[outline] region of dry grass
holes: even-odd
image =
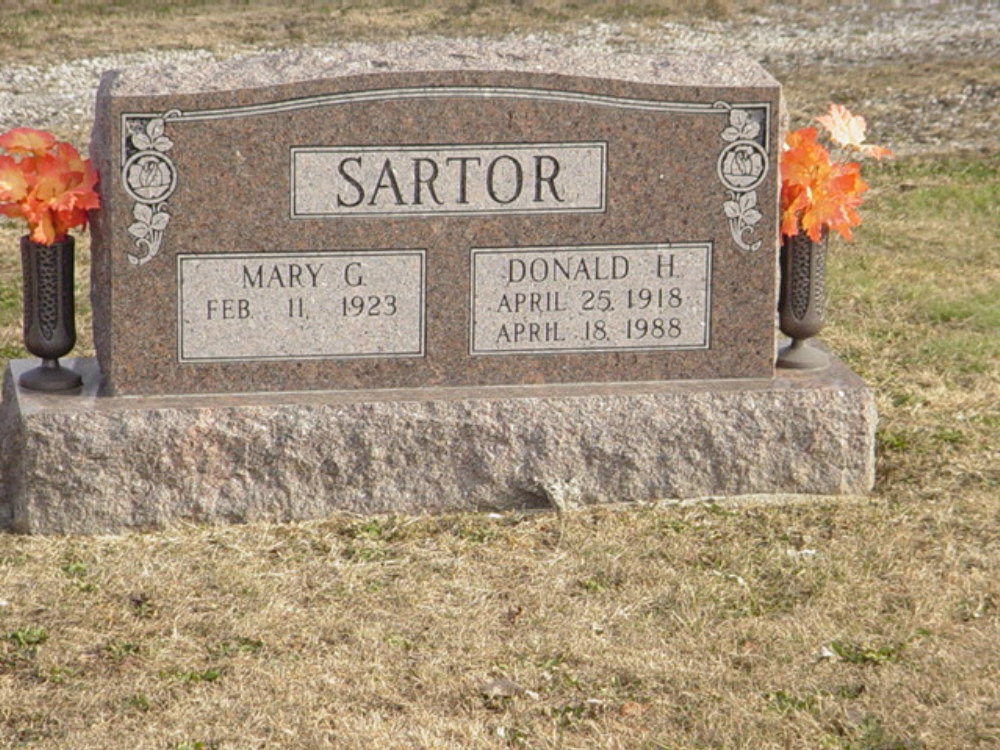
[[[622,513],[604,509],[567,516],[353,520],[275,527],[193,529],[109,539],[38,540],[7,537],[0,548],[0,633],[0,734],[10,745],[52,748],[461,747],[607,748],[792,747],[908,748],[987,747],[1000,740],[1000,666],[998,662],[1000,529],[996,510],[982,496],[920,505],[876,501],[759,508],[659,508]],[[502,676],[515,686],[487,684]]]
[[[834,322],[825,337],[877,391],[881,426],[878,489],[895,494],[909,487],[920,497],[937,498],[943,493],[960,494],[977,487],[996,499],[1000,483],[1000,297],[1000,153],[905,160],[885,167],[875,177],[876,187],[859,240],[860,249],[837,254],[831,273]]]
[[[360,39],[395,39],[414,33],[493,35],[512,31],[555,29],[592,19],[630,21],[710,15],[717,18],[763,6],[757,0],[638,0],[630,3],[613,0],[508,0],[496,3],[476,0],[374,0],[366,2],[327,2],[311,0],[290,5],[269,0],[189,0],[167,3],[150,0],[76,0],[67,3],[56,0],[0,0],[0,17],[6,20],[0,27],[0,60],[23,62],[27,52],[36,61],[59,62],[69,48],[79,56],[102,53],[113,38],[115,51],[126,52],[151,49],[206,49],[217,51],[259,46],[277,47]],[[49,44],[38,45],[40,38]]]
[[[321,523],[178,529],[119,537],[39,539],[0,535],[0,747],[66,750],[304,748],[825,748],[883,750],[986,748],[1000,745],[1000,341],[1000,150],[912,158],[870,171],[874,190],[854,246],[835,245],[831,257],[830,322],[823,337],[876,389],[880,410],[878,483],[873,498],[760,504],[591,509],[563,516],[332,519]],[[18,265],[13,252],[0,254],[0,358],[20,356]],[[789,90],[791,112],[805,112],[841,83],[809,70]],[[879,87],[893,83],[892,65],[856,77],[855,101],[877,101]],[[376,21],[443,8],[449,4],[382,3]],[[82,241],[78,301],[85,306],[87,243]],[[15,248],[19,230],[0,226],[0,247]],[[917,95],[918,81],[897,69],[899,82]],[[330,2],[328,12],[361,12]],[[545,3],[509,4],[512,13]],[[994,75],[986,64],[969,75]]]

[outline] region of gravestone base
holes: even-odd
[[[219,523],[317,519],[339,511],[366,514],[564,508],[596,503],[769,494],[858,495],[873,487],[876,410],[872,391],[837,359],[823,372],[778,371],[774,379],[435,388],[204,396],[98,397],[100,375],[95,359],[64,361],[84,378],[82,393],[55,395],[25,391],[16,385],[18,376],[36,363],[22,359],[8,363],[0,411],[0,524],[22,533],[110,533],[160,527],[180,522]]]

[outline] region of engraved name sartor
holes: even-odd
[[[291,149],[291,218],[338,217],[393,215],[437,215],[515,213],[603,212],[606,207],[606,146],[605,142],[565,144],[498,144],[467,146],[443,145],[384,147],[295,147]]]

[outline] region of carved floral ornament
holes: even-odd
[[[755,189],[764,179],[768,170],[768,160],[766,151],[757,140],[761,134],[761,125],[753,119],[747,109],[730,109],[728,126],[721,133],[722,139],[727,142],[719,157],[718,168],[720,180],[728,189],[728,198],[723,204],[723,210],[729,222],[732,236],[737,245],[744,250],[753,251],[760,249],[762,240],[748,241],[746,237],[753,234],[754,229],[763,216],[758,207],[758,197]]]
[[[127,230],[140,254],[128,253],[128,259],[134,265],[141,265],[158,254],[163,235],[171,217],[167,209],[167,201],[177,187],[177,170],[167,153],[174,145],[173,141],[165,135],[165,120],[175,113],[168,113],[161,117],[126,119],[128,130],[125,137],[125,149],[127,157],[123,166],[123,183],[126,191],[135,201],[132,212],[134,220]]]
[[[250,116],[361,101],[375,101],[424,97],[457,98],[483,94],[483,89],[454,88],[406,89],[338,94],[231,109],[184,113],[175,109],[162,114],[128,114],[123,116],[123,158],[122,177],[124,188],[134,202],[132,209],[133,221],[127,229],[137,252],[128,254],[129,262],[139,267],[157,255],[170,219],[168,201],[178,185],[178,172],[168,152],[176,145],[166,132],[168,123]],[[717,174],[726,191],[726,200],[721,204],[734,241],[742,250],[753,252],[760,249],[763,241],[754,238],[755,227],[763,219],[756,190],[770,170],[765,141],[770,110],[767,104],[734,105],[724,102],[697,104],[639,100],[571,92],[528,89],[488,89],[490,95],[498,97],[543,99],[578,102],[632,109],[690,114],[728,114],[727,122],[720,134],[723,145],[717,161]]]

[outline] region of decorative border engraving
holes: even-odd
[[[140,254],[127,254],[132,265],[143,265],[158,254],[163,235],[170,218],[166,203],[177,187],[177,169],[167,153],[175,143],[164,134],[167,119],[181,115],[178,110],[172,110],[161,116],[123,116],[123,157],[122,178],[124,189],[135,202],[132,210],[134,221],[127,230]]]
[[[261,104],[185,112],[175,109],[162,113],[122,113],[122,180],[125,190],[133,200],[133,222],[127,229],[139,253],[128,253],[128,260],[135,266],[142,266],[158,254],[170,216],[167,201],[177,187],[179,179],[176,167],[168,154],[175,144],[166,134],[166,125],[267,115],[313,108],[382,101],[475,98],[527,99],[606,106],[625,110],[687,114],[728,114],[728,121],[721,133],[723,144],[718,161],[717,175],[728,193],[722,208],[730,224],[733,239],[740,248],[751,252],[759,249],[763,242],[751,240],[755,226],[761,219],[756,189],[768,174],[767,137],[771,115],[771,103],[731,103],[719,101],[708,103],[672,102],[543,89],[457,86],[453,87],[420,87],[363,91],[322,95]]]
[[[722,130],[721,137],[728,145],[723,148],[718,160],[718,172],[720,180],[728,190],[728,198],[722,206],[729,221],[731,233],[736,244],[742,249],[753,252],[761,248],[762,240],[748,242],[743,236],[753,234],[755,225],[761,220],[762,214],[758,208],[758,197],[755,188],[761,184],[768,172],[768,158],[766,149],[760,141],[765,137],[766,129],[755,117],[755,108],[730,108],[729,113],[729,124]],[[767,112],[759,113],[766,125]]]

